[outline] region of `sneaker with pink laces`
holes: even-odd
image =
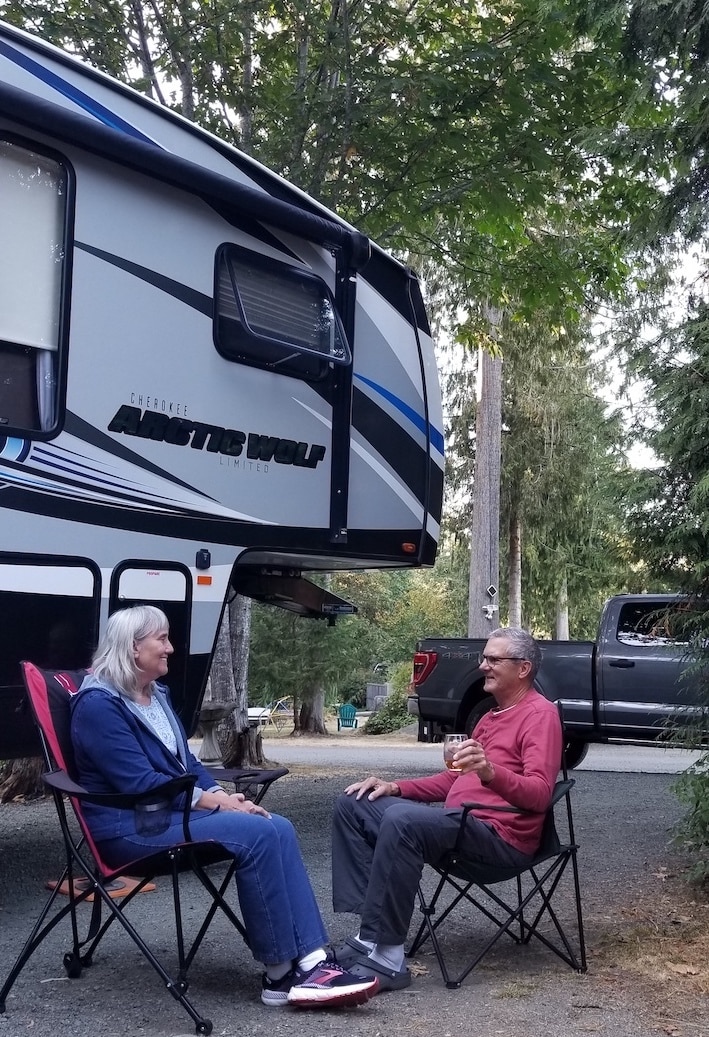
[[[380,982],[374,975],[354,976],[332,961],[326,960],[307,973],[296,976],[287,996],[287,1003],[298,1007],[325,1007],[358,1005],[368,1001],[377,991]]]

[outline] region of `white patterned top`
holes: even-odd
[[[162,706],[155,697],[148,706],[133,702],[139,711],[142,719],[150,726],[157,736],[173,754],[177,754],[177,742],[175,733]]]

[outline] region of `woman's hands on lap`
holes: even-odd
[[[249,800],[241,793],[234,793],[230,794],[225,791],[215,792],[203,791],[201,796],[196,805],[196,809],[212,810],[218,808],[223,811],[237,812],[260,815],[267,818],[271,816],[265,809]]]

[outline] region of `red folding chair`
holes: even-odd
[[[196,1034],[210,1034],[214,1024],[200,1014],[189,999],[187,973],[217,911],[221,910],[249,945],[243,925],[224,897],[237,867],[234,859],[215,841],[192,842],[189,827],[191,792],[196,781],[193,775],[183,775],[142,796],[90,794],[78,783],[70,734],[70,698],[77,691],[87,671],[42,670],[30,662],[22,662],[22,674],[39,732],[47,772],[42,776],[53,797],[65,845],[66,865],[0,991],[0,1013],[4,1013],[8,994],[28,960],[50,932],[68,915],[71,923],[72,949],[64,954],[63,963],[69,978],[78,979],[84,967],[91,965],[94,952],[111,924],[118,921],[162,980],[164,986],[195,1022]],[[136,860],[117,869],[105,863],[84,820],[82,806],[86,801],[130,809],[155,799],[157,792],[165,801],[185,792],[183,822],[184,842]],[[177,959],[177,968],[169,971],[152,951],[125,913],[131,902],[158,875],[170,875],[172,883]],[[187,872],[195,875],[209,896],[209,906],[194,938],[186,945],[181,904],[180,875]],[[284,767],[272,770],[209,770],[217,778],[233,782],[238,787],[254,787],[259,801],[273,782],[288,772]],[[93,897],[87,935],[81,940],[78,906]],[[127,875],[137,879],[120,899],[115,897],[115,881]],[[227,866],[218,886],[205,870],[217,862]],[[57,898],[62,888],[68,892],[68,901],[61,907]],[[67,802],[79,825],[70,825]]]

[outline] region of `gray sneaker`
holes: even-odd
[[[361,956],[356,960],[349,959],[348,972],[353,977],[362,977],[367,975],[376,977],[378,981],[378,992],[392,991],[407,988],[411,983],[411,971],[405,966],[400,970],[392,970],[366,956]]]

